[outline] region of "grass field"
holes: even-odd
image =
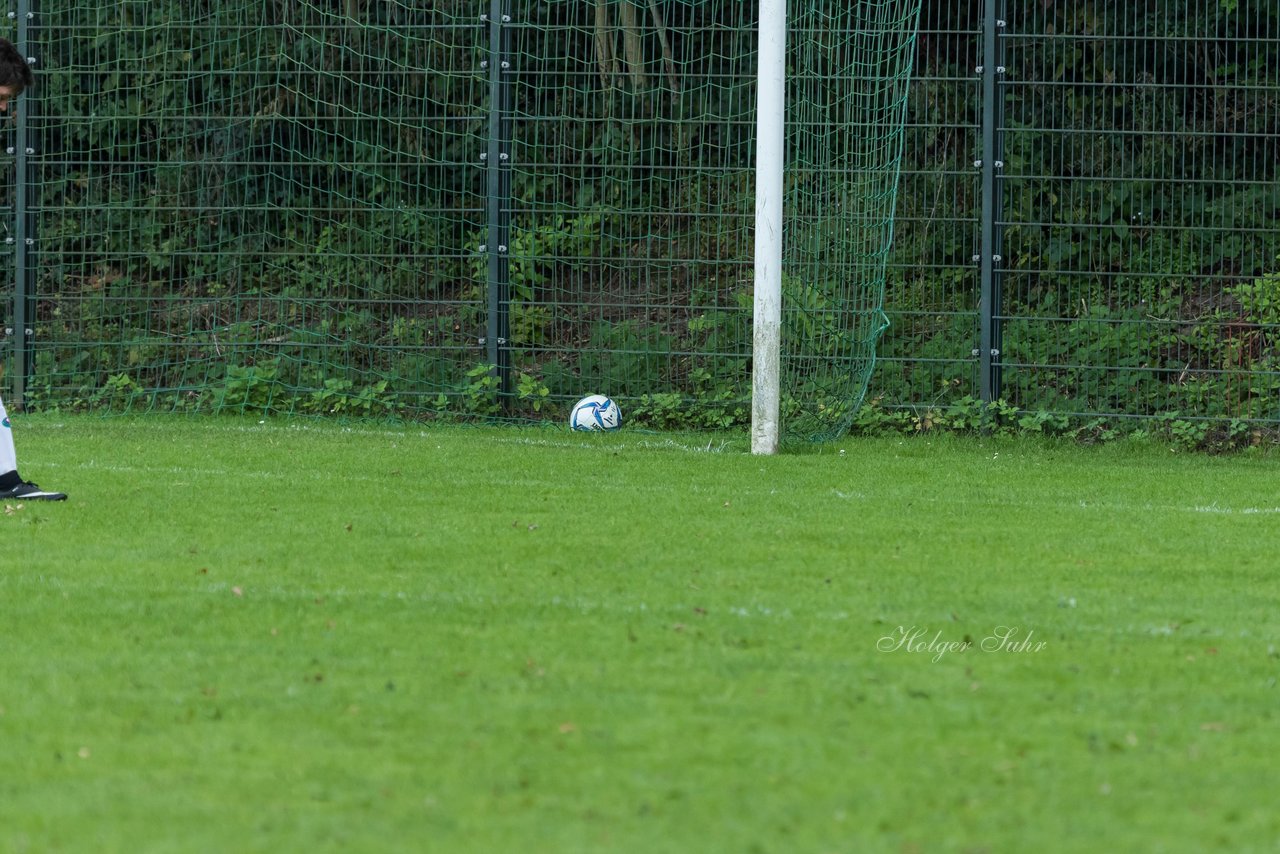
[[[25,476],[72,495],[68,503],[4,506],[0,527],[0,851],[738,852],[1277,851],[1280,821],[1272,800],[1280,742],[1280,596],[1277,585],[1280,461],[1273,453],[1215,459],[1130,443],[1091,448],[1007,440],[849,440],[803,454],[753,459],[742,436],[576,435],[561,430],[399,427],[17,415],[14,424]]]

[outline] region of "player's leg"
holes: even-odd
[[[12,436],[11,426],[2,399],[0,399],[0,488],[7,486],[6,480],[10,479],[21,482],[17,472],[16,452]]]
[[[65,500],[67,496],[62,493],[49,492],[41,489],[35,484],[23,481],[17,470],[16,452],[10,422],[2,400],[0,398],[0,499],[35,500]]]

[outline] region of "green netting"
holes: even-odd
[[[757,4],[725,0],[601,0],[594,2],[291,2],[159,0],[106,4],[57,0],[42,5],[33,52],[40,56],[37,210],[40,279],[31,299],[37,321],[34,370],[25,387],[28,404],[300,413],[558,417],[580,396],[601,391],[620,400],[632,424],[731,428],[749,420]],[[883,316],[880,308],[918,0],[852,4],[817,0],[792,5],[785,377],[789,425],[807,436],[841,430],[860,401]],[[494,27],[495,8],[511,18]]]
[[[586,15],[567,4],[543,6],[516,38],[514,321],[518,369],[540,378],[556,396],[602,391],[621,398],[630,413],[658,425],[733,426],[749,419],[757,4],[714,2],[648,4],[600,2]],[[784,395],[786,432],[814,439],[846,430],[865,393],[884,316],[881,307],[902,146],[902,131],[919,2],[842,3],[817,1],[792,5],[790,52]]]
[[[908,90],[915,49],[920,0],[881,0],[872,2],[802,4],[792,26],[788,121],[789,172],[786,186],[783,303],[782,381],[784,437],[820,439],[845,433],[861,405],[875,362],[876,344],[887,324],[883,308],[887,262],[892,241]]]

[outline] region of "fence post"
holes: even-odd
[[[1004,167],[1002,149],[1003,119],[1003,81],[1005,74],[1002,39],[1007,25],[1003,0],[986,0],[984,6],[982,63],[977,70],[981,79],[982,123],[981,157],[976,164],[981,172],[980,248],[978,257],[980,284],[980,338],[978,351],[981,399],[988,403],[999,399],[1002,393],[1001,384],[1002,343],[1001,326],[1002,235],[1001,174]]]
[[[485,154],[487,182],[486,192],[488,278],[488,316],[486,338],[488,363],[494,366],[502,395],[506,397],[512,393],[509,310],[510,290],[512,120],[512,98],[510,78],[512,69],[510,0],[490,0],[490,9],[485,17],[488,23],[489,45],[487,64],[490,99],[488,140]]]
[[[33,157],[36,153],[33,123],[38,112],[35,91],[17,99],[11,107],[17,114],[13,148],[9,150],[15,161],[13,197],[14,201],[14,233],[7,240],[14,248],[14,302],[10,329],[6,329],[6,336],[14,342],[13,400],[17,409],[24,406],[33,370],[36,220],[32,204],[35,188]],[[36,65],[32,43],[35,26],[35,0],[19,0],[17,11],[17,48],[25,53],[31,65]]]

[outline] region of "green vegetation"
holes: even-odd
[[[1002,159],[1003,285],[997,314],[1003,315],[1003,398],[1023,412],[1093,415],[1115,413],[1280,421],[1275,390],[1280,382],[1280,327],[1241,293],[1267,283],[1273,291],[1280,262],[1272,236],[1280,219],[1280,138],[1275,121],[1280,63],[1276,39],[1280,8],[1264,1],[1136,4],[1106,0],[1087,4],[1025,4],[1011,18],[1004,59]],[[974,364],[964,358],[977,344],[978,291],[973,276],[974,231],[947,212],[978,210],[979,181],[971,179],[976,139],[973,76],[978,59],[967,34],[980,26],[982,10],[976,3],[940,7],[921,59],[896,230],[895,259],[902,269],[884,301],[893,323],[886,336],[874,390],[887,404],[945,402],[979,394]]]
[[[612,852],[695,851],[1256,851],[1280,837],[1280,821],[1263,796],[1274,777],[1280,604],[1273,581],[1276,454],[1188,455],[1149,440],[1082,447],[1071,442],[938,437],[849,440],[793,456],[752,458],[737,435],[576,434],[556,429],[439,428],[246,419],[19,416],[25,474],[72,495],[66,504],[3,507],[3,661],[0,676],[0,851],[271,851]]]
[[[488,364],[485,174],[490,93],[481,61],[488,37],[471,0],[412,3],[124,2],[101,7],[57,1],[41,5],[39,224],[40,255],[31,406],[85,408],[121,403],[176,410],[544,416],[585,393],[607,391],[656,424],[713,429],[743,424],[748,396],[754,51],[751,4],[676,0],[655,4],[661,23],[635,3],[536,3],[511,34],[517,107],[511,177],[510,306],[513,396],[500,404],[482,378]],[[1002,194],[1005,262],[1004,399],[1023,413],[1132,414],[1276,422],[1280,381],[1274,236],[1280,216],[1277,6],[1258,0],[1181,4],[1030,4],[1017,15],[1008,45]],[[916,62],[885,310],[891,315],[874,390],[886,407],[948,405],[976,395],[975,176],[978,4],[930,4]],[[801,255],[836,251],[861,186],[793,169],[787,192],[811,204],[792,234]],[[832,281],[789,279],[791,303],[807,305],[821,323],[788,327],[819,358],[877,313],[831,306]],[[820,402],[827,414],[849,404],[801,368],[793,401]],[[834,112],[813,117],[838,135]]]

